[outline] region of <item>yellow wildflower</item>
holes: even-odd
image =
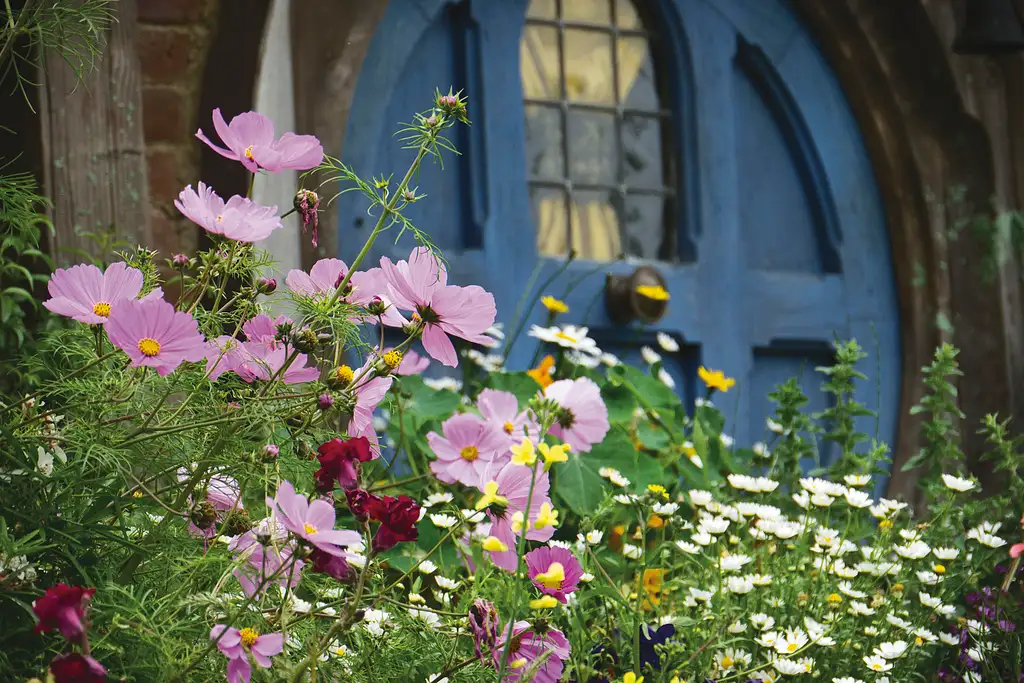
[[[728,377],[720,370],[709,370],[701,365],[698,370],[698,375],[708,388],[726,392],[735,385],[735,379]]]
[[[475,510],[482,510],[493,504],[508,505],[507,498],[498,494],[498,483],[492,480],[486,483],[484,487],[484,495],[479,498],[475,505]]]
[[[664,522],[663,518],[653,513],[647,521],[647,527],[654,529],[659,529],[664,526]]]
[[[568,305],[564,302],[550,295],[546,295],[541,298],[541,302],[550,313],[555,314],[566,313],[569,309]]]
[[[545,356],[535,368],[527,371],[527,374],[533,379],[543,388],[545,388],[553,383],[551,372],[555,363],[555,359],[551,354]]]
[[[507,552],[509,549],[507,545],[495,536],[488,536],[482,543],[482,547],[485,551],[494,552]]]
[[[646,487],[650,492],[660,496],[665,499],[669,498],[667,491],[664,486],[656,484],[651,484]]]
[[[511,462],[518,465],[528,466],[533,466],[536,461],[536,455],[533,442],[528,438],[523,438],[519,445],[515,445],[510,448],[512,455]]]
[[[933,567],[933,571],[937,574],[943,574],[946,572],[946,568],[944,565],[940,564],[935,564]]]
[[[538,448],[545,462],[545,471],[548,471],[555,463],[566,462],[568,458],[567,454],[571,447],[567,444],[563,444],[554,446],[550,446],[545,443],[540,443]]]
[[[555,608],[559,603],[557,599],[549,595],[542,596],[543,597],[530,601],[530,608],[536,610]]]
[[[534,578],[537,582],[550,589],[556,590],[560,590],[565,580],[564,566],[558,562],[553,562],[545,572],[538,573]]]
[[[644,679],[644,676],[638,676],[632,672],[628,672],[624,675],[622,683],[643,683]]]
[[[667,301],[671,298],[669,292],[663,287],[659,285],[643,285],[637,287],[635,291],[642,297],[656,301]]]
[[[555,527],[558,523],[558,511],[553,508],[549,503],[545,502],[541,507],[534,525],[535,529],[543,529],[549,527]]]

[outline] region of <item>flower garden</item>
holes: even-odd
[[[673,338],[658,335],[660,349],[643,348],[644,367],[630,367],[599,348],[585,328],[559,323],[569,312],[556,291],[524,292],[525,309],[542,306],[548,326],[497,325],[494,297],[480,287],[448,284],[444,256],[402,210],[420,200],[412,179],[442,170],[422,165],[454,152],[445,132],[468,123],[464,98],[448,91],[400,131],[412,161],[405,176],[362,179],[308,136],[274,133],[272,122],[252,111],[227,121],[213,111],[217,142],[198,132],[201,141],[254,174],[293,169],[306,173],[289,212],[238,196],[224,199],[202,181],[183,189],[175,206],[210,235],[212,248],[159,263],[145,246],[52,273],[45,307],[68,321],[23,362],[48,379],[38,392],[6,398],[0,408],[0,672],[4,681],[183,683],[189,681],[666,682],[815,680],[836,683],[1023,681],[1021,635],[1022,441],[995,415],[980,425],[962,425],[953,380],[958,374],[955,348],[943,345],[923,372],[922,449],[908,464],[921,473],[924,507],[880,496],[876,482],[888,472],[889,448],[856,428],[866,413],[856,394],[871,389],[857,341],[836,341],[833,365],[818,368],[830,407],[813,415],[795,378],[775,388],[762,442],[735,443],[715,402],[721,392],[741,391],[726,368],[700,368],[703,395],[689,408],[675,392],[660,355],[679,351]],[[273,257],[255,248],[294,210],[316,244],[319,206],[344,191],[361,193],[377,225],[353,264],[327,257],[279,282],[263,275]],[[959,432],[984,429],[1006,490],[982,494],[959,446]],[[518,372],[503,366],[509,347],[538,344],[536,367]],[[365,259],[378,237],[409,247],[405,261]],[[440,367],[459,368],[461,380],[428,376]],[[826,467],[819,458],[826,445],[839,455]],[[666,291],[639,294],[666,300]]]

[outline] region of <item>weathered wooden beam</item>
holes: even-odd
[[[142,124],[141,79],[137,48],[137,13],[135,1],[111,3],[114,20],[107,32],[106,43],[92,70],[79,82],[79,77],[68,63],[52,52],[44,55],[40,92],[44,189],[53,202],[52,216],[55,230],[51,243],[51,252],[59,266],[83,260],[86,254],[110,258],[87,233],[110,233],[132,245],[149,243],[147,183]]]

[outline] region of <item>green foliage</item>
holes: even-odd
[[[957,360],[958,350],[947,342],[936,350],[932,363],[923,369],[925,393],[919,404],[911,409],[911,415],[923,415],[922,432],[925,444],[918,453],[904,464],[903,471],[908,471],[918,467],[923,468],[921,480],[924,486],[937,486],[942,472],[961,471],[964,458],[960,445],[959,421],[965,418],[957,403],[956,378],[962,376]]]

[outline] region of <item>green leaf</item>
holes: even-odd
[[[411,399],[408,403],[407,408],[408,413],[425,420],[446,418],[456,412],[461,402],[459,395],[447,389],[437,390],[427,387],[419,376],[405,376],[401,380],[401,389],[411,395]]]
[[[588,515],[596,510],[606,495],[605,482],[598,472],[602,465],[596,465],[588,453],[570,453],[568,461],[558,466],[557,475],[555,479],[555,493],[573,512],[580,516]]]
[[[512,393],[516,396],[521,407],[525,407],[526,403],[541,389],[536,381],[524,372],[515,373],[491,373],[490,378],[491,388]]]
[[[671,441],[671,439],[664,429],[648,421],[644,421],[637,427],[638,437],[645,448],[652,450],[660,450],[667,447]]]
[[[632,393],[627,387],[606,382],[601,388],[601,394],[609,413],[608,417],[611,423],[622,423],[631,422],[637,403]]]
[[[616,379],[627,382],[634,387],[639,395],[655,408],[663,409],[668,408],[674,409],[681,405],[680,398],[670,389],[660,381],[631,366],[625,365],[618,365],[608,370],[609,379],[614,383]]]

